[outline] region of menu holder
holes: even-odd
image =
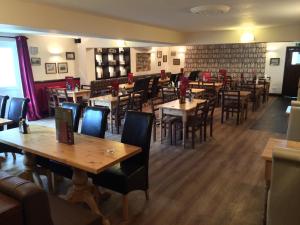
[[[58,142],[72,145],[73,144],[74,144],[73,122],[72,110],[70,109],[59,108],[55,108],[55,116],[56,134],[56,138]]]

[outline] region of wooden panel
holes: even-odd
[[[41,126],[35,126],[30,126],[30,134],[21,134],[18,129],[12,129],[0,132],[0,142],[22,149],[27,152],[54,160],[82,170],[96,174],[109,167],[141,151],[139,147],[123,144],[119,142],[88,136],[78,134],[74,134],[75,143],[74,146],[56,142],[56,136],[55,129]]]

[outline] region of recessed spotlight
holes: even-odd
[[[230,6],[226,5],[218,4],[214,4],[216,5],[201,5],[194,7],[190,9],[190,12],[194,14],[211,15],[224,14],[229,12],[231,8]]]

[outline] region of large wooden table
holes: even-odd
[[[300,142],[287,140],[288,139],[282,139],[270,138],[267,143],[265,147],[261,156],[264,159],[265,163],[265,179],[267,187],[269,187],[271,179],[272,159],[272,154],[274,149],[278,147],[284,148],[288,148],[299,149],[300,151]]]
[[[182,104],[179,103],[179,100],[175,100],[170,102],[159,105],[160,117],[162,119],[164,114],[175,116],[179,116],[182,117],[183,129],[183,140],[182,142],[184,147],[185,147],[186,137],[186,128],[187,118],[190,113],[194,111],[197,105],[197,104],[205,102],[207,100],[199,99],[194,99],[191,101],[190,102],[187,98],[186,103]],[[162,135],[162,126],[160,126],[160,132]]]
[[[23,134],[19,132],[18,128],[0,132],[0,142],[24,150],[24,160],[25,170],[21,176],[26,179],[33,181],[33,176],[35,172],[35,156],[40,156],[57,161],[70,166],[73,168],[73,176],[72,178],[73,186],[69,191],[66,198],[72,202],[84,202],[95,212],[102,215],[96,203],[95,197],[92,193],[91,185],[88,181],[88,173],[98,174],[105,169],[140,152],[140,148],[135,146],[123,144],[119,142],[88,136],[78,134],[74,134],[75,145],[69,145],[57,142],[55,129],[42,126],[37,126],[31,125],[29,134]],[[104,225],[108,222],[104,219]]]
[[[2,118],[0,118],[0,126],[7,125],[13,123],[13,121],[8,119]]]
[[[189,81],[189,85],[193,87],[200,87],[198,86],[205,88],[210,88],[214,85],[216,91],[219,92],[223,85],[223,83],[219,82],[214,83],[206,82],[203,83],[203,85],[201,81],[200,83],[197,81],[191,81],[190,83]]]
[[[82,90],[74,91],[67,91],[68,97],[72,97],[73,98],[73,102],[75,103],[77,102],[77,98],[80,97],[87,99],[89,99],[90,95],[90,92],[92,91],[88,90],[80,89]]]

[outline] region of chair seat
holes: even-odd
[[[51,214],[53,222],[53,225],[100,225],[102,224],[101,217],[91,212],[90,210],[82,208],[81,206],[70,203],[64,200],[52,195],[48,195],[49,199],[49,203],[51,210]]]
[[[118,164],[114,166],[109,168],[97,175],[90,174],[90,176],[93,180],[93,183],[120,193],[125,194],[133,190],[143,189],[142,188],[140,183],[144,183],[145,190],[147,187],[147,185],[145,177],[147,177],[147,172],[145,167],[143,166],[137,166],[133,165],[129,167],[127,165],[126,168],[127,169],[121,168],[120,164]]]

